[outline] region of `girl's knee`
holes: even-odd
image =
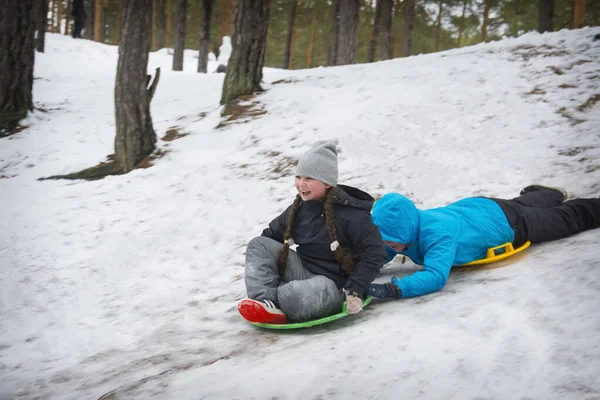
[[[280,286],[278,290],[278,301],[282,310],[287,316],[290,321],[303,321],[315,318],[319,318],[328,316],[340,311],[343,303],[343,297],[333,281],[323,276],[316,276],[310,279],[299,281],[292,281]]]

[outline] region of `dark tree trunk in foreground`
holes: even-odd
[[[36,47],[37,51],[43,53],[45,49],[45,34],[47,29],[47,25],[48,5],[47,0],[33,0],[37,4],[34,8],[35,12],[35,23],[37,32],[36,39]]]
[[[377,1],[376,5],[374,21],[373,20],[372,34],[371,39],[369,44],[368,57],[368,62],[374,62],[375,60],[376,46],[379,39],[379,35],[381,22],[381,9],[382,1]]]
[[[339,36],[337,52],[335,65],[342,65],[355,64],[357,61],[357,35],[359,16],[360,0],[345,0],[341,2],[340,9],[340,15]]]
[[[150,49],[152,26],[152,0],[126,0],[123,22],[122,35],[119,51],[115,91],[116,132],[115,147],[115,160],[121,172],[125,173],[130,171],[144,158],[154,151],[156,140],[156,135],[152,125],[150,110],[151,93],[147,90],[147,75],[148,53]]]
[[[555,0],[539,0],[538,19],[538,33],[553,32],[553,23]]]
[[[328,66],[334,66],[336,62],[339,40],[340,9],[341,0],[332,0],[332,18],[330,32],[328,54]]]
[[[186,24],[188,1],[186,0],[178,0],[177,4],[176,13],[175,33],[174,50],[172,69],[174,71],[182,71],[183,69],[184,50],[185,46]]]
[[[297,0],[290,0],[291,6],[288,22],[288,30],[287,34],[285,51],[284,56],[283,69],[290,69],[290,58],[292,46],[292,41],[294,33],[294,28],[296,16]]]
[[[392,37],[391,33],[392,21],[393,0],[379,0],[378,3],[381,2],[381,17],[380,22],[381,26],[380,33],[380,60],[387,60],[393,58],[392,47]]]
[[[405,11],[404,41],[402,49],[402,57],[407,57],[411,55],[412,47],[412,32],[415,16],[415,0],[407,0],[407,5]]]
[[[197,72],[202,73],[206,73],[207,71],[209,47],[210,43],[210,30],[214,0],[202,0],[203,10],[203,15],[200,22],[199,39],[199,51]],[[218,45],[215,53],[215,57],[218,58]]]
[[[229,60],[223,86],[221,105],[242,95],[250,94],[256,91],[262,90],[260,83],[262,79],[262,72],[266,47],[266,41],[268,28],[270,0],[244,0],[238,2],[235,17],[235,27],[232,42],[232,53]]]
[[[0,6],[0,137],[10,133],[18,125],[19,121],[27,116],[27,112],[33,109],[32,89],[33,81],[34,55],[34,17],[33,0],[2,0],[2,6]]]

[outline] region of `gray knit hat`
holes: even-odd
[[[333,187],[337,185],[338,174],[337,151],[335,141],[317,141],[307,152],[303,154],[298,163],[297,168],[297,176],[306,176],[323,182]]]

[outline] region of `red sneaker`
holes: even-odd
[[[272,301],[264,299],[260,301],[251,299],[243,299],[238,305],[238,311],[242,317],[251,322],[257,323],[278,324],[285,324],[287,321],[287,317]]]

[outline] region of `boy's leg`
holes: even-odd
[[[565,195],[561,190],[539,186],[529,186],[521,191],[521,195],[508,201],[514,202],[520,205],[528,207],[551,208],[561,204],[566,200]]]
[[[600,227],[600,199],[575,199],[563,203],[557,206],[550,208],[541,208],[521,206],[515,203],[512,204],[510,210],[513,218],[508,218],[516,220],[516,224],[514,225],[516,241],[519,237],[523,241],[530,240],[533,242],[539,242],[555,240],[567,237],[583,231]]]
[[[324,276],[316,275],[308,279],[302,280],[295,280],[281,285],[278,292],[278,299],[281,309],[287,316],[289,321],[296,322],[304,321],[315,318],[322,318],[340,312],[345,301],[342,291],[338,289],[334,281]]]
[[[257,300],[267,299],[277,303],[277,293],[279,285],[283,282],[300,279],[307,279],[313,275],[303,267],[300,257],[295,251],[290,250],[283,280],[280,279],[277,263],[279,252],[283,245],[275,240],[266,237],[260,236],[251,240],[247,246],[246,255],[245,280],[247,294],[249,298]]]
[[[574,199],[566,202],[550,209],[532,209],[535,211],[525,216],[528,221],[529,229],[529,239],[533,242],[549,241],[563,238],[591,229],[600,227],[600,199]]]

